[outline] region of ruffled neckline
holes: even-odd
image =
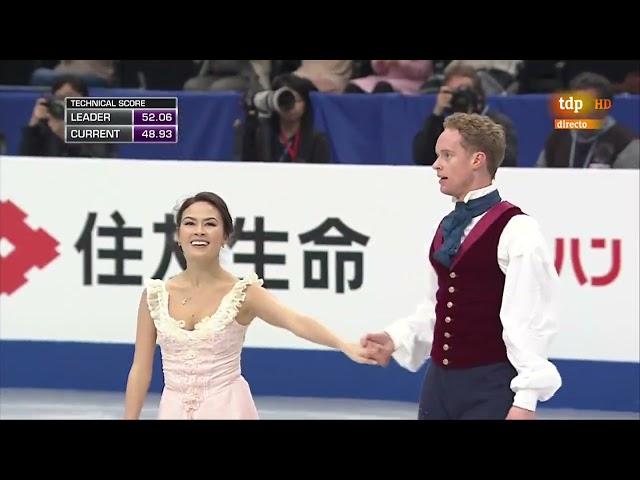
[[[227,294],[225,294],[215,312],[206,316],[194,324],[193,330],[185,329],[185,321],[173,318],[169,312],[169,294],[165,280],[151,279],[146,281],[148,303],[151,315],[158,330],[172,332],[181,336],[188,335],[198,335],[202,333],[221,330],[235,319],[245,298],[247,286],[253,284],[263,285],[263,281],[254,272],[237,281]]]

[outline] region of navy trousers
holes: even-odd
[[[510,383],[517,373],[513,366],[508,362],[504,362],[469,368],[455,369],[442,367],[430,361],[426,373],[422,389],[419,407],[418,420],[504,419],[513,403],[514,393],[510,387]]]

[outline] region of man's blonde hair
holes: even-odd
[[[462,145],[469,153],[481,151],[485,153],[487,161],[487,167],[492,179],[494,178],[497,170],[503,161],[505,154],[506,144],[504,128],[486,116],[477,114],[455,113],[445,118],[444,123],[444,128],[455,129],[459,131],[462,138]]]

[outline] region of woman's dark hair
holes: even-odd
[[[63,87],[64,85],[69,84],[74,90],[78,92],[83,96],[88,96],[89,92],[88,87],[85,81],[81,78],[74,75],[69,74],[65,75],[62,75],[56,78],[52,85],[51,89],[51,93],[55,95],[57,91]]]
[[[305,110],[301,119],[301,129],[309,129],[313,128],[314,116],[310,93],[318,90],[311,81],[293,74],[283,74],[274,78],[272,82],[272,90],[276,90],[282,87],[287,87],[297,92],[303,100],[305,104]],[[278,112],[274,112],[271,118],[277,133],[280,127],[279,123],[280,119]]]
[[[184,212],[187,208],[197,202],[206,202],[213,206],[221,213],[222,217],[224,233],[227,238],[231,238],[233,231],[233,221],[225,201],[221,197],[214,193],[210,192],[201,192],[184,200],[178,210],[176,216],[176,229],[179,229]]]

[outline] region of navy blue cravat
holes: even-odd
[[[497,204],[501,202],[501,197],[496,189],[488,194],[479,198],[470,200],[466,203],[460,201],[456,202],[455,209],[443,219],[442,223],[443,235],[443,242],[439,250],[433,253],[435,259],[445,267],[449,268],[461,244],[461,239],[465,229],[470,223],[473,218],[484,213]]]

